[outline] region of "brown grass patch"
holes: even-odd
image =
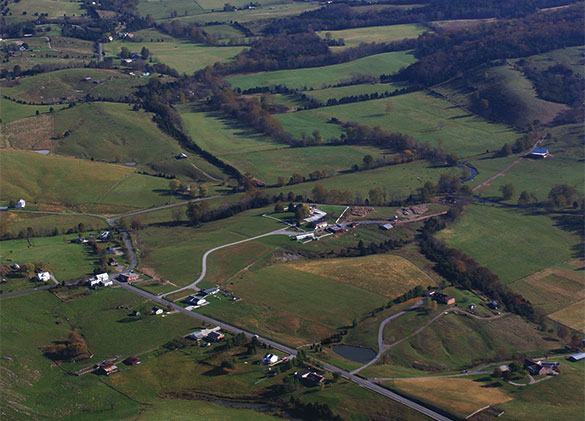
[[[348,283],[357,287],[383,295],[389,298],[394,298],[418,285],[436,285],[435,280],[408,260],[396,255],[375,255],[355,258],[345,258],[314,261],[305,261],[288,264],[294,269],[326,277],[344,283]]]
[[[52,115],[46,114],[25,118],[6,124],[4,133],[2,135],[3,142],[9,147],[16,149],[48,149],[53,151],[53,142],[51,139],[54,133],[54,120]]]
[[[550,318],[571,328],[579,331],[585,333],[585,300],[582,300],[574,304],[549,315]]]
[[[407,379],[395,380],[393,384],[396,388],[433,404],[459,416],[464,417],[485,406],[499,404],[513,400],[513,398],[506,392],[498,388],[492,387],[485,387],[485,383],[476,382],[470,379],[446,378],[421,378],[417,379]]]

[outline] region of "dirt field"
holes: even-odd
[[[425,287],[429,285],[435,285],[435,281],[428,275],[409,261],[401,257],[390,255],[374,255],[364,257],[354,258],[332,259],[316,261],[306,261],[290,264],[295,269],[314,274],[324,276],[337,281],[351,284],[360,288],[380,294],[390,298],[395,298],[410,289],[418,285]]]
[[[585,300],[582,300],[570,306],[549,315],[550,318],[569,327],[577,330],[581,332],[585,333]]]
[[[499,404],[513,400],[513,398],[506,392],[497,388],[491,387],[485,387],[484,383],[469,379],[445,378],[436,378],[434,379],[411,379],[397,380],[393,382],[392,386],[447,410],[459,416],[464,417],[485,406]]]

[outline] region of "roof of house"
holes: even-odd
[[[547,148],[541,147],[535,147],[532,151],[531,153],[536,154],[547,154],[549,152]]]
[[[570,359],[571,358],[575,360],[580,360],[585,359],[585,352],[580,352],[582,353],[578,353],[570,355]]]
[[[210,338],[215,339],[222,338],[225,336],[222,333],[213,331],[214,332],[210,332],[207,336]]]

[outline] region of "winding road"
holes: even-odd
[[[288,235],[286,236],[296,235],[296,233],[289,232],[284,228],[249,238],[226,244],[213,248],[204,253],[202,260],[202,267],[200,276],[196,280],[190,284],[177,290],[171,291],[161,295],[162,297],[182,291],[188,289],[198,290],[197,285],[200,282],[205,278],[207,270],[207,257],[215,251],[228,247],[240,244],[246,242],[251,241],[268,236],[275,235]]]

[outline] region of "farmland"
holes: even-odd
[[[34,206],[71,206],[83,209],[97,205],[121,206],[131,208],[144,207],[150,204],[161,204],[168,201],[168,180],[156,177],[134,174],[134,170],[125,166],[93,162],[74,158],[41,155],[32,152],[20,151],[3,151],[2,156],[3,174],[1,200],[16,200],[22,198]],[[128,185],[120,182],[130,176],[134,182]],[[17,177],[16,174],[23,174],[27,177]],[[120,193],[115,192],[119,187]]]
[[[68,281],[93,274],[95,257],[91,255],[89,248],[78,244],[73,244],[69,242],[78,235],[68,235],[70,236],[43,237],[30,239],[30,243],[25,239],[4,241],[2,245],[2,250],[0,258],[2,264],[6,264],[10,262],[17,262],[21,265],[24,263],[41,263],[46,270],[50,271],[58,281]]]
[[[505,284],[527,275],[571,259],[573,253],[572,248],[579,241],[574,235],[559,228],[556,220],[547,215],[527,214],[517,210],[487,206],[473,205],[468,208],[462,218],[450,228],[441,232],[438,237],[445,240],[449,246],[458,248],[498,275]],[[482,238],[479,243],[476,238]],[[554,249],[554,253],[548,252]]]
[[[399,51],[379,54],[358,59],[350,62],[316,68],[292,70],[285,70],[252,74],[232,77],[228,79],[232,86],[243,90],[256,87],[275,85],[283,85],[293,89],[308,89],[312,88],[319,89],[323,87],[350,80],[355,75],[367,75],[378,76],[383,73],[393,73],[415,61],[411,51]]]
[[[96,69],[66,69],[37,75],[15,81],[3,81],[1,85],[4,96],[35,103],[54,103],[75,101],[89,94],[96,97],[115,98],[121,98],[131,94],[131,88],[146,82],[140,79],[134,79],[129,76],[114,70]],[[91,80],[84,80],[87,76]],[[97,80],[101,83],[92,83]]]
[[[8,22],[16,22],[28,20],[35,20],[37,16],[45,12],[49,18],[56,18],[66,16],[72,16],[79,15],[81,11],[79,3],[66,0],[33,0],[29,2],[15,2],[10,5],[11,14],[8,18]]]
[[[499,149],[506,142],[512,142],[519,136],[515,131],[507,127],[487,122],[446,101],[421,92],[415,92],[389,98],[360,102],[358,108],[353,104],[347,104],[291,113],[276,115],[277,119],[282,123],[285,129],[296,135],[310,127],[322,130],[331,124],[326,122],[332,117],[345,121],[353,121],[373,127],[377,126],[395,132],[407,133],[421,142],[428,142],[436,147],[440,142],[445,150],[463,156],[469,156],[489,150]]]
[[[383,94],[387,92],[391,93],[396,90],[405,88],[407,85],[403,83],[397,82],[395,83],[371,84],[361,84],[331,88],[321,89],[317,89],[303,92],[308,96],[326,103],[330,99],[337,99],[348,96],[356,96],[376,93]]]
[[[107,44],[105,51],[110,56],[117,56],[123,46],[127,47],[133,52],[139,53],[143,47],[148,48],[154,58],[159,61],[175,69],[180,73],[185,73],[190,74],[207,66],[219,62],[228,61],[242,50],[242,47],[219,47],[211,46],[161,37],[165,41],[161,42],[140,42],[126,43],[118,41]]]
[[[416,38],[430,29],[418,24],[407,24],[405,25],[397,25],[373,27],[331,31],[324,31],[317,34],[324,38],[329,37],[332,39],[344,39],[345,45],[341,47],[334,47],[333,50],[355,47],[361,43],[382,42],[388,42],[397,41],[408,38]]]
[[[34,116],[36,112],[45,113],[49,112],[52,107],[47,105],[33,105],[21,104],[8,100],[4,98],[0,98],[0,118],[3,124],[24,118]],[[63,108],[65,106],[56,106],[55,109]]]

